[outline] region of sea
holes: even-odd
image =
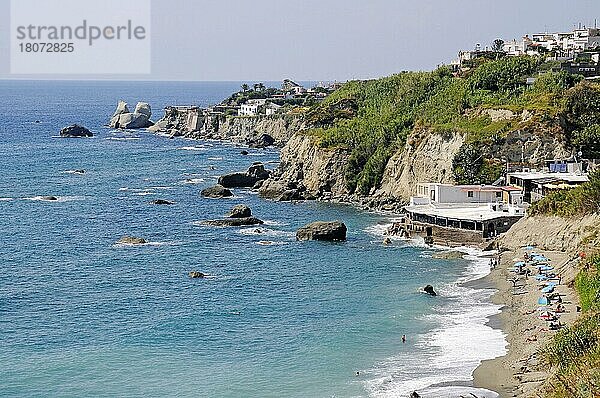
[[[137,101],[149,102],[157,121],[166,105],[207,105],[216,103],[239,89],[241,82],[0,81],[0,397],[406,397],[415,390],[423,397],[455,397],[473,392],[479,397],[497,397],[493,392],[472,388],[472,372],[481,361],[505,354],[505,334],[489,325],[489,319],[501,310],[491,302],[492,290],[473,282],[489,273],[488,259],[472,249],[460,260],[435,259],[431,256],[444,248],[431,248],[419,242],[396,239],[389,245],[383,244],[383,235],[393,216],[357,210],[351,206],[319,202],[279,203],[261,199],[249,189],[235,189],[232,199],[205,199],[198,192],[215,183],[221,174],[243,170],[258,160],[270,168],[278,167],[279,155],[277,148],[253,149],[229,142],[171,139],[144,131],[118,131],[105,126],[121,98],[134,107]],[[342,220],[349,229],[346,243],[296,242],[295,230],[314,220]],[[220,218],[235,204],[246,204],[265,224],[257,227],[223,228],[203,226],[201,220]],[[94,138],[76,139],[59,138],[60,129],[75,122],[92,130]],[[138,247],[116,243],[125,235],[142,237],[149,242]],[[435,286],[436,298],[420,292],[426,283]],[[189,279],[189,271],[201,271],[210,277]],[[171,200],[174,205],[150,205],[153,199]]]

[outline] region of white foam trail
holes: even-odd
[[[81,175],[85,174],[85,170],[83,173],[81,170],[67,170],[62,172],[62,173],[67,174],[74,174]]]
[[[283,231],[267,228],[262,227],[258,224],[257,226],[248,228],[244,228],[237,231],[239,233],[243,235],[249,235],[271,237],[277,237],[281,238],[284,237],[290,239],[295,239],[295,233],[288,231]]]
[[[0,198],[0,202],[4,202],[11,201],[14,199],[12,198],[8,198],[9,197],[5,198]]]
[[[138,196],[144,196],[153,195],[157,194],[154,192],[148,191],[145,191],[141,192],[137,192],[132,194]]]
[[[124,243],[117,243],[113,244],[113,247],[118,248],[140,247],[147,246],[175,246],[179,244],[179,242],[169,241],[151,241],[144,243],[140,244]]]
[[[221,157],[208,157],[207,160],[216,161],[220,161],[224,159]]]
[[[53,196],[57,198],[56,200],[47,199],[49,198],[46,196],[35,196],[33,197],[26,197],[22,198],[23,200],[38,201],[50,202],[59,203],[65,202],[76,201],[85,200],[85,196]]]
[[[136,140],[140,140],[140,138],[138,137],[108,137],[104,139],[106,140],[121,141]]]

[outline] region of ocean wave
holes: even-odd
[[[0,202],[4,202],[11,201],[15,198],[11,198],[5,197],[7,198],[0,198]]]
[[[81,175],[85,174],[85,170],[79,169],[81,170],[66,170],[61,173],[68,174],[74,174]]]
[[[289,242],[280,241],[276,241],[260,240],[262,241],[257,241],[256,244],[265,246],[274,245],[285,245],[291,243]]]
[[[255,226],[257,227],[243,228],[237,231],[239,233],[243,235],[263,236],[268,237],[284,237],[290,239],[295,239],[295,232],[285,231],[261,227],[260,225]]]
[[[144,190],[146,191],[138,192],[133,193],[133,195],[138,196],[143,196],[156,195],[156,193],[148,190]]]
[[[140,138],[138,137],[108,137],[104,139],[106,140],[121,141],[136,140],[140,140]]]
[[[441,299],[431,312],[420,319],[430,325],[430,332],[408,337],[419,349],[419,360],[415,362],[411,352],[401,352],[377,364],[374,368],[364,371],[366,378],[364,385],[370,396],[379,398],[388,397],[407,396],[413,391],[417,391],[424,397],[455,397],[457,391],[468,395],[468,387],[434,387],[446,382],[449,386],[454,383],[471,382],[474,369],[484,360],[492,359],[506,354],[506,336],[502,330],[494,329],[488,325],[489,318],[501,312],[501,306],[491,303],[494,289],[472,288],[464,283],[482,278],[490,272],[489,259],[482,251],[468,247],[455,247],[451,249],[465,253],[466,267],[457,280],[435,287]],[[379,237],[387,225],[379,224],[368,228],[367,232]],[[426,246],[429,252],[424,252],[420,256],[427,256],[436,251],[449,249],[441,246]],[[491,398],[499,397],[495,393],[485,390],[477,389],[476,395]]]
[[[182,182],[182,183],[187,184],[199,184],[205,182],[205,179],[203,178],[189,178],[183,181]]]
[[[178,150],[193,151],[206,151],[207,149],[206,147],[202,146],[186,146],[178,148]]]
[[[122,243],[114,243],[112,246],[116,248],[123,248],[151,246],[176,246],[180,244],[180,242],[172,241],[148,241],[148,242],[140,244]]]
[[[220,161],[224,159],[221,157],[208,157],[207,160],[216,161]]]

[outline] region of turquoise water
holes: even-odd
[[[294,204],[263,201],[247,190],[236,190],[233,199],[212,200],[199,197],[199,190],[216,182],[218,175],[247,168],[255,160],[275,167],[279,156],[275,149],[252,150],[244,157],[234,144],[164,138],[140,131],[124,133],[103,127],[119,99],[150,102],[157,120],[166,104],[213,104],[239,87],[239,83],[3,82],[0,90],[0,396],[348,397],[363,396],[404,396],[410,391],[441,383],[469,384],[470,374],[480,360],[503,354],[504,336],[483,324],[498,308],[488,303],[491,291],[468,288],[458,283],[484,275],[488,262],[473,258],[455,261],[432,259],[432,250],[403,240],[384,247],[381,234],[390,220],[386,216],[356,211],[353,207],[312,202]],[[347,243],[295,242],[294,233],[300,225],[319,219],[342,219],[349,228]],[[198,220],[221,217],[236,203],[246,203],[266,224],[259,235],[254,228],[216,228],[197,225]],[[60,128],[77,121],[96,133],[93,139],[57,139]],[[114,244],[123,235],[143,236],[151,243],[138,248]],[[418,292],[427,283],[433,284],[441,295],[433,298]],[[209,279],[191,280],[186,274],[193,269],[215,276]],[[176,201],[175,206],[154,206],[147,203],[158,198]],[[45,194],[59,197],[57,202],[40,200]],[[85,168],[83,176],[68,172]]]

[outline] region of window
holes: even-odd
[[[474,197],[474,192],[472,191],[468,191],[468,197],[470,198]]]
[[[503,194],[499,191],[495,192],[495,194],[496,198],[500,198],[502,195]]]

